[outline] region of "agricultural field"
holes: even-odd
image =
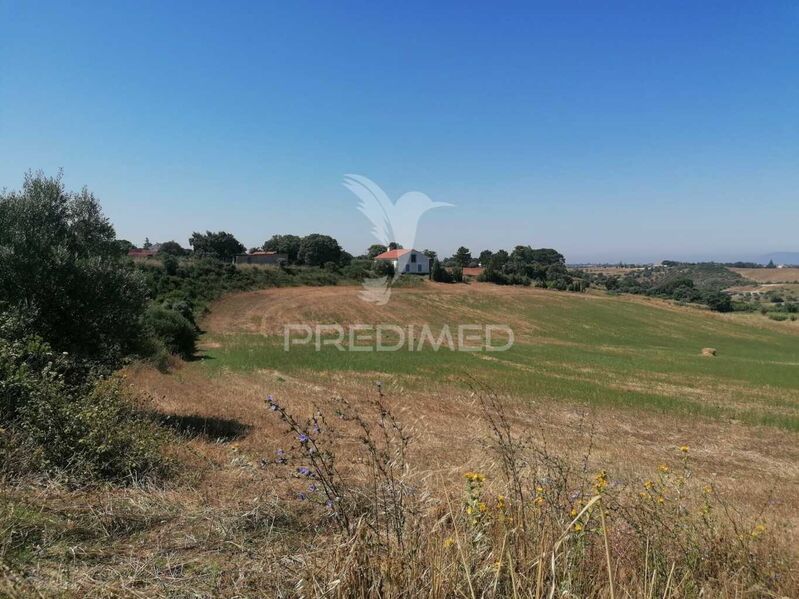
[[[204,322],[203,358],[180,366],[168,375],[140,365],[127,372],[130,382],[156,399],[157,409],[201,432],[191,441],[206,472],[201,493],[214,509],[227,510],[268,488],[271,496],[281,497],[280,483],[252,466],[281,450],[286,442],[286,426],[263,404],[266,393],[297,414],[335,414],[341,400],[360,413],[369,413],[378,395],[414,431],[409,457],[424,479],[433,478],[457,497],[462,472],[482,472],[497,477],[497,460],[487,454],[486,438],[490,437],[477,396],[487,388],[503,403],[516,430],[529,434],[535,443],[585,463],[590,472],[603,467],[615,481],[643,481],[665,465],[679,463],[678,447],[690,448],[691,475],[726,496],[740,518],[758,518],[768,511],[786,545],[796,545],[799,507],[799,326],[736,314],[718,314],[639,297],[565,293],[484,285],[428,285],[396,290],[387,306],[374,306],[358,300],[359,287],[271,289],[230,295],[215,304]],[[282,334],[284,324],[394,323],[437,326],[461,323],[507,323],[516,334],[511,350],[492,354],[448,351],[343,352],[333,347],[296,346],[285,352]],[[358,449],[349,442],[342,451],[355,465]],[[714,348],[716,356],[702,355],[703,348]]]
[[[729,268],[734,272],[739,274],[746,279],[760,283],[799,283],[799,268],[783,268],[779,269],[753,268]]]
[[[182,474],[166,487],[74,490],[47,487],[36,498],[36,511],[24,511],[26,495],[10,502],[21,526],[40,527],[48,545],[36,575],[44,588],[77,596],[352,596],[353,590],[391,581],[397,591],[434,576],[440,596],[468,596],[469,584],[489,589],[488,596],[511,596],[515,585],[564,585],[588,596],[607,582],[599,516],[583,498],[600,491],[608,500],[608,563],[618,563],[617,582],[643,596],[695,596],[700,583],[721,596],[739,589],[736,561],[767,559],[771,587],[792,589],[799,506],[799,325],[738,314],[720,314],[643,297],[569,293],[485,284],[448,285],[428,283],[394,290],[389,304],[379,306],[359,301],[360,286],[280,288],[231,294],[214,303],[204,319],[200,354],[192,361],[175,361],[166,373],[142,362],[124,370],[124,381],[149,399],[149,409],[184,440],[172,449]],[[296,345],[284,351],[284,325],[412,325],[507,324],[514,332],[515,344],[506,352],[413,351],[345,352],[331,346]],[[710,527],[722,552],[700,568],[679,543],[658,548],[632,544],[615,501],[630,495],[642,505],[623,521],[653,528],[652,543],[668,531],[678,539],[704,548],[682,504],[695,492],[705,522],[728,519],[745,528],[743,542]],[[384,530],[330,520],[339,516],[311,496],[329,473],[350,481],[355,497],[378,502],[387,527],[401,515],[405,547]],[[499,576],[496,561],[513,530],[512,518],[532,518],[560,570],[545,577],[534,564],[518,570],[521,581]],[[508,461],[522,447],[538,486],[517,496],[506,484]],[[309,437],[324,455],[335,446],[335,470],[310,470],[290,454],[308,447]],[[519,538],[508,560],[536,551]],[[525,445],[502,442],[506,425]],[[570,533],[566,542],[549,537],[560,526]],[[514,511],[527,500],[540,516]],[[405,485],[425,491],[379,491]],[[720,500],[713,517],[707,493]],[[766,530],[774,539],[760,545],[759,535]],[[404,508],[388,505],[399,496]],[[336,526],[350,532],[333,535]]]

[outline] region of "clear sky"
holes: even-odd
[[[98,196],[120,235],[135,242],[175,239],[185,244],[193,230],[230,230],[247,246],[259,245],[274,233],[329,233],[355,254],[374,242],[354,196],[341,185],[344,174],[369,176],[394,198],[413,189],[458,206],[430,212],[422,221],[416,245],[447,255],[462,243],[476,252],[521,244],[556,247],[572,262],[747,257],[775,251],[799,251],[799,3],[794,1],[470,3],[384,2],[42,2],[0,0],[0,187],[18,188],[26,169],[63,170],[66,184],[74,189],[86,185]]]

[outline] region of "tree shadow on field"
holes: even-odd
[[[165,414],[156,413],[154,415],[159,424],[173,430],[179,434],[188,438],[202,437],[211,441],[231,442],[247,435],[252,427],[236,420],[214,417],[208,417],[196,415],[187,415]]]

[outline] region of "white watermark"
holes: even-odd
[[[356,324],[344,326],[339,324],[289,324],[284,326],[284,351],[288,351],[297,346],[312,346],[317,352],[331,346],[339,351],[368,352],[422,351],[431,350],[435,352],[443,350],[467,352],[502,352],[511,349],[515,339],[511,326],[500,324],[462,324],[452,328],[448,324],[434,330],[429,324],[401,326],[392,324]]]
[[[376,183],[364,176],[351,174],[344,177],[344,185],[359,198],[359,209],[365,215],[372,225],[372,234],[379,244],[388,248],[396,247],[395,255],[383,258],[386,262],[390,262],[394,271],[392,276],[385,276],[368,278],[363,281],[363,289],[359,296],[362,300],[379,305],[384,305],[390,300],[392,284],[401,276],[428,275],[432,261],[413,251],[419,222],[425,213],[435,208],[455,206],[445,202],[435,202],[422,192],[414,191],[403,194],[396,202],[392,202],[387,195]]]

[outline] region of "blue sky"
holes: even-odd
[[[413,189],[458,206],[429,213],[421,222],[416,245],[448,254],[463,243],[476,252],[521,244],[556,247],[571,261],[658,260],[664,258],[743,258],[775,251],[799,251],[799,5],[795,2],[675,2],[429,3],[225,2],[0,2],[0,187],[18,188],[26,169],[63,170],[68,187],[88,186],[99,198],[121,237],[134,241],[175,239],[185,244],[193,230],[228,229],[250,247],[277,233],[329,232],[354,254],[374,242],[354,196],[341,185],[343,175],[354,172],[371,178],[395,198]]]

